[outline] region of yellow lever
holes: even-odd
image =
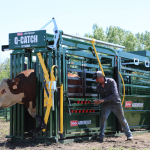
[[[123,86],[123,97],[122,104],[123,106],[125,95],[125,86],[123,78],[120,72],[119,73],[119,74],[122,80]]]
[[[96,40],[94,39],[93,38],[91,42],[95,53],[100,67],[102,72],[103,76],[105,76],[102,66],[97,53],[96,49],[94,44]]]
[[[48,97],[45,88],[44,91],[44,107],[47,107],[44,119],[45,124],[47,125],[48,119],[49,118],[50,110],[53,105],[53,96],[54,92],[52,95],[52,87],[53,81],[56,81],[54,74],[54,68],[58,66],[54,65],[53,65],[51,69],[50,77],[49,79],[49,75],[44,62],[42,57],[41,53],[39,53],[37,54],[41,65],[44,73],[44,75],[46,82],[46,88],[48,89],[49,97]],[[44,132],[47,130],[45,129],[41,130]]]

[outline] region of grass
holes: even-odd
[[[109,147],[108,150],[140,150],[136,148],[133,148],[135,149],[129,148],[127,149],[123,147],[113,148],[115,147]],[[96,147],[92,148],[89,148],[85,149],[84,147],[84,150],[102,150],[102,148],[100,147]],[[139,149],[142,150],[150,150],[146,148],[144,149]],[[81,150],[82,150],[82,148],[78,149]]]
[[[7,123],[5,118],[1,116],[0,119],[0,127],[1,125],[0,130],[0,138],[3,138],[1,137],[5,138],[5,136],[9,134],[9,130],[10,126],[9,128],[9,123],[8,121]]]
[[[115,147],[109,147],[108,150],[150,150],[146,148],[144,149],[130,148],[127,149],[124,147],[113,148]],[[102,150],[104,148],[98,147],[95,147],[91,148],[83,148],[85,149],[80,148],[79,150]]]

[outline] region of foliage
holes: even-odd
[[[150,50],[150,32],[146,31],[144,32],[146,33],[138,33],[134,35],[132,32],[124,30],[119,27],[115,26],[111,26],[106,29],[106,31],[105,31],[100,27],[96,24],[94,24],[93,27],[93,33],[87,33],[85,35],[85,37],[93,38],[98,40],[105,41],[111,43],[117,44],[125,46],[125,51],[129,51],[146,50]]]
[[[4,62],[0,64],[0,81],[4,78],[10,78],[10,60],[8,57]]]

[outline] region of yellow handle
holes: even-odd
[[[45,79],[48,81],[50,80],[49,77],[49,75],[46,67],[41,54],[40,52],[38,53],[37,54],[38,57],[43,70]]]
[[[44,119],[45,124],[47,124],[50,112],[50,110],[52,106],[52,94],[51,90],[53,81],[55,81],[54,70],[54,69],[56,66],[57,65],[53,65],[51,69],[50,77],[51,77],[50,89],[49,90],[50,95],[49,95],[47,107]],[[46,129],[41,130],[44,132],[45,132]],[[47,101],[47,98],[46,99]]]
[[[48,87],[49,97],[47,95],[45,89],[44,90],[44,107],[47,107],[44,119],[45,124],[47,124],[50,112],[52,105],[52,89],[51,91],[53,81],[54,81],[56,80],[54,74],[54,68],[58,66],[54,65],[53,65],[51,69],[50,77],[49,79],[49,75],[44,62],[42,56],[40,52],[38,53],[37,54],[37,55],[39,59],[40,63],[44,73],[45,80],[48,82],[50,82],[51,80],[50,87],[49,89],[48,86],[47,82],[46,85],[47,89]],[[47,130],[45,129],[41,130],[44,132]]]
[[[93,48],[97,58],[100,68],[102,72],[103,76],[105,76],[102,66],[97,53],[96,49],[94,45],[95,41],[95,39],[92,39],[91,43],[92,43]]]
[[[123,78],[120,72],[119,73],[119,74],[122,80],[123,86],[123,97],[122,104],[123,106],[125,95],[125,86]]]
[[[61,84],[60,87],[60,133],[63,134],[63,84]]]

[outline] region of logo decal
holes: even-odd
[[[132,101],[126,101],[125,103],[125,107],[131,107],[132,103]]]
[[[22,36],[24,34],[22,33],[17,33],[17,36]]]
[[[70,125],[71,127],[76,126],[78,126],[78,121],[76,120],[72,121],[70,121]]]
[[[75,121],[70,121],[70,126],[72,127],[82,125],[86,125],[91,124],[91,120],[86,120],[82,121],[74,120]]]
[[[144,104],[142,103],[132,103],[132,107],[140,107],[138,108],[143,107]]]

